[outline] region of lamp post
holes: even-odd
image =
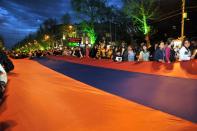
[[[184,39],[185,36],[184,35],[185,20],[185,19],[187,16],[186,17],[187,13],[185,11],[185,0],[182,0],[182,16],[181,29],[181,39]]]

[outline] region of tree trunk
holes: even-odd
[[[148,34],[146,34],[145,38],[147,45],[148,49],[151,45],[150,42],[150,35]]]

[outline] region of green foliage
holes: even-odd
[[[79,43],[73,42],[69,42],[68,45],[70,47],[74,47],[79,46]]]
[[[128,17],[132,18],[132,21],[137,28],[141,33],[142,31],[144,35],[146,35],[150,33],[151,29],[150,24],[149,26],[148,21],[155,19],[157,12],[158,8],[157,7],[156,0],[126,0],[128,1],[124,1],[124,11],[127,15]]]
[[[48,41],[40,41],[39,44],[39,49],[41,50],[45,50],[50,48],[50,42]]]
[[[95,44],[97,37],[94,29],[93,26],[88,25],[87,22],[82,22],[81,25],[83,32],[86,33],[90,40],[90,44]]]

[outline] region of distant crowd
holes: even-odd
[[[11,55],[14,58],[23,58],[27,57],[32,58],[46,56],[53,55],[57,56],[60,55],[67,56],[80,57],[78,58],[88,57],[96,59],[111,59],[116,62],[129,61],[156,61],[164,63],[169,63],[177,61],[185,61],[197,58],[197,41],[190,41],[186,39],[179,45],[176,45],[174,40],[173,39],[169,39],[165,42],[162,41],[157,43],[148,48],[146,43],[141,43],[140,45],[136,46],[123,42],[118,46],[107,44],[104,42],[99,42],[99,44],[96,44],[92,47],[86,46],[88,47],[65,47],[62,49],[57,49],[42,51],[40,50],[27,53],[16,52],[12,52]]]

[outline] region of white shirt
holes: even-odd
[[[7,74],[5,70],[4,69],[0,63],[0,71],[2,74],[0,76],[0,81],[2,81],[6,83],[7,83]]]
[[[179,51],[179,61],[186,61],[191,59],[191,52],[188,48],[187,50],[185,46],[183,46]]]

